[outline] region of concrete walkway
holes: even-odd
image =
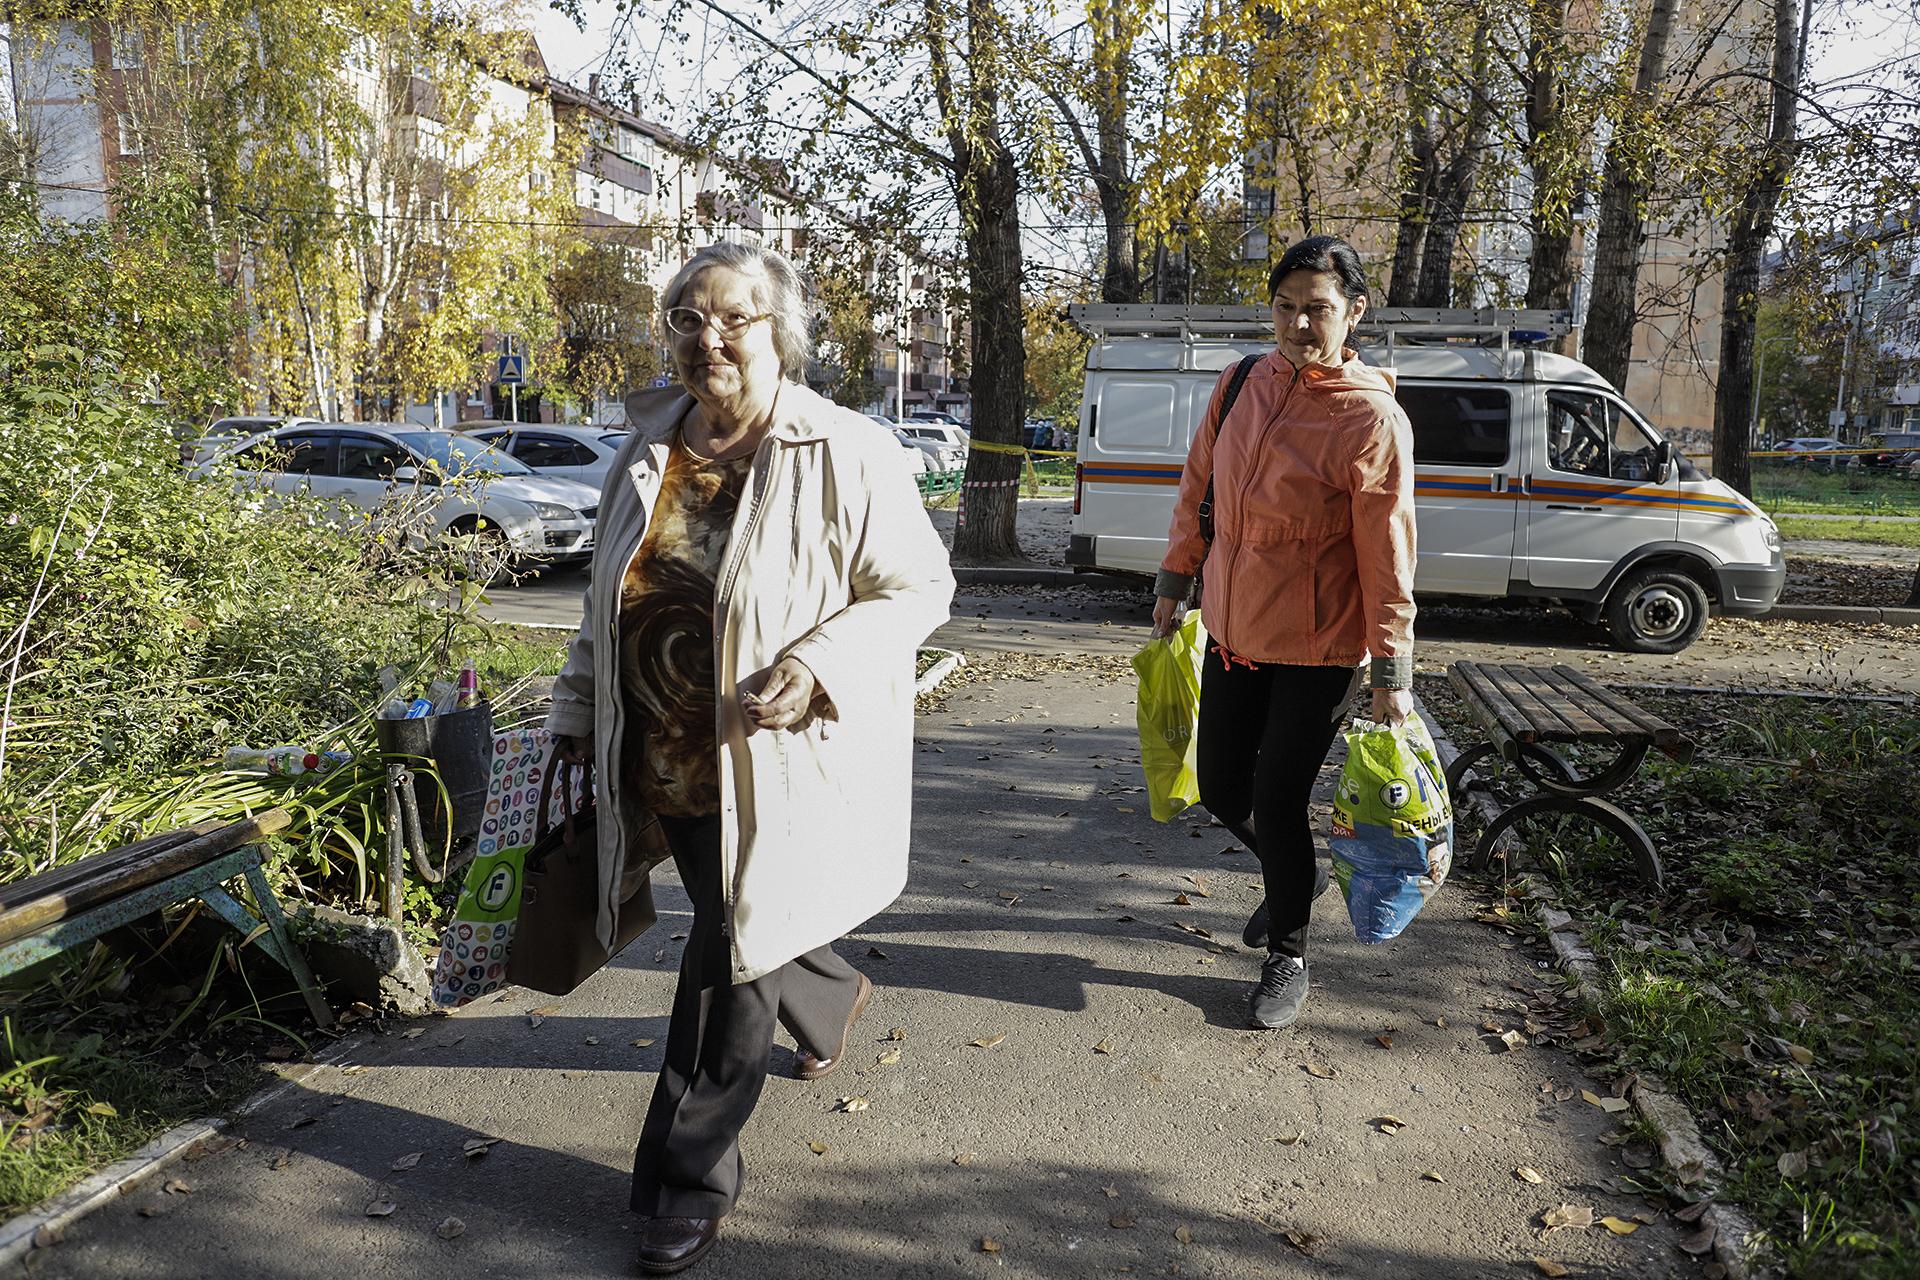
[[[1199,812],[1156,826],[1139,791],[1132,680],[1120,655],[1138,639],[1093,621],[1079,633],[1093,656],[983,651],[965,683],[920,719],[915,866],[907,894],[842,948],[879,986],[846,1070],[819,1085],[789,1079],[790,1049],[776,1048],[766,1094],[745,1136],[748,1192],[698,1276],[722,1279],[1120,1275],[1462,1277],[1529,1273],[1538,1254],[1586,1275],[1692,1275],[1670,1219],[1616,1237],[1599,1227],[1543,1233],[1539,1216],[1565,1202],[1629,1221],[1643,1207],[1610,1134],[1617,1119],[1580,1093],[1611,1096],[1566,1053],[1526,1041],[1526,1018],[1547,1019],[1560,986],[1538,950],[1480,922],[1489,887],[1457,876],[1400,941],[1374,949],[1355,943],[1337,889],[1322,900],[1313,931],[1314,994],[1298,1027],[1278,1034],[1243,1029],[1243,1001],[1258,964],[1236,941],[1259,890],[1257,864]],[[629,1274],[634,1225],[625,1208],[630,1151],[660,1058],[686,900],[669,882],[660,889],[661,924],[567,1000],[516,990],[458,1013],[353,1042],[234,1129],[244,1141],[177,1169],[184,1192],[152,1185],[69,1229],[65,1243],[35,1252],[31,1274],[48,1278],[597,1277]],[[499,1139],[477,1158],[462,1153],[472,1138]],[[1484,1029],[1521,1031],[1512,1052]]]

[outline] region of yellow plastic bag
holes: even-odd
[[[1199,800],[1195,760],[1195,730],[1198,718],[1202,661],[1208,639],[1198,610],[1191,610],[1167,636],[1151,640],[1130,660],[1138,676],[1137,715],[1142,764],[1153,819],[1164,823]]]

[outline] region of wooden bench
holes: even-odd
[[[1696,745],[1681,731],[1620,694],[1563,665],[1546,667],[1461,661],[1449,667],[1449,681],[1475,721],[1487,731],[1490,740],[1462,751],[1447,769],[1449,791],[1460,795],[1467,773],[1492,756],[1514,765],[1540,792],[1506,808],[1488,826],[1476,847],[1475,866],[1489,866],[1498,840],[1509,829],[1535,815],[1558,812],[1584,817],[1622,840],[1634,854],[1642,880],[1658,888],[1664,874],[1651,838],[1630,815],[1603,797],[1631,779],[1651,749],[1683,763],[1693,758]],[[1612,760],[1597,770],[1583,775],[1553,744],[1595,746],[1613,750]]]
[[[0,887],[0,977],[9,976],[165,907],[196,898],[242,935],[242,948],[253,943],[292,976],[318,1026],[329,1026],[334,1019],[302,954],[292,942],[283,912],[261,869],[264,853],[257,841],[289,826],[290,816],[276,808],[237,823],[208,822],[150,838]],[[245,880],[255,905],[252,912],[222,886],[237,877]]]

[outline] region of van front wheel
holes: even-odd
[[[1678,568],[1649,568],[1630,573],[1612,592],[1605,607],[1605,619],[1615,647],[1631,652],[1671,654],[1686,649],[1703,631],[1709,618],[1709,602],[1705,591],[1696,579]]]

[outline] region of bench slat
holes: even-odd
[[[225,823],[219,819],[210,819],[190,827],[150,836],[119,848],[83,858],[0,887],[0,912],[25,902],[70,891],[74,886],[96,878],[108,878],[130,863],[217,830]]]
[[[1531,723],[1535,730],[1536,740],[1553,741],[1578,741],[1581,735],[1578,731],[1546,705],[1526,677],[1526,668],[1493,666],[1485,669],[1502,693]]]
[[[1515,743],[1535,741],[1530,723],[1492,683],[1478,664],[1462,661],[1453,664],[1449,669],[1450,682],[1454,683],[1470,713],[1492,735],[1504,758],[1516,758]]]
[[[1695,754],[1696,744],[1680,729],[1641,708],[1622,696],[1612,693],[1582,674],[1564,666],[1557,666],[1552,670],[1595,700],[1609,707],[1638,726],[1651,740],[1654,746],[1670,757],[1682,763],[1690,761]]]
[[[1622,715],[1609,704],[1593,699],[1587,692],[1565,678],[1557,669],[1536,669],[1533,674],[1544,689],[1552,690],[1556,696],[1565,699],[1598,727],[1595,738],[1616,739],[1626,744],[1636,745],[1651,742],[1651,736],[1641,725]]]
[[[1617,727],[1606,722],[1604,708],[1598,708],[1581,696],[1578,690],[1560,681],[1551,672],[1535,668],[1528,671],[1532,687],[1543,702],[1552,709],[1585,741],[1589,741],[1617,736]]]
[[[0,913],[0,943],[31,934],[83,910],[179,874],[288,827],[292,820],[284,810],[276,808],[145,855],[115,867],[110,874],[89,877],[21,902]],[[77,869],[94,860],[89,858],[72,865]]]

